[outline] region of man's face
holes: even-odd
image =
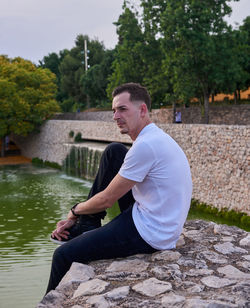
[[[113,118],[116,122],[122,134],[127,134],[132,138],[130,139],[135,140],[141,129],[141,105],[139,102],[133,103],[130,100],[130,95],[128,92],[124,92],[114,97],[112,104],[113,116]]]

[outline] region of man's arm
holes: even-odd
[[[79,203],[75,208],[74,211],[77,214],[92,214],[100,212],[109,208],[119,199],[124,195],[134,186],[136,182],[125,178],[117,174],[105,190],[95,195],[90,199],[84,202]],[[52,236],[62,241],[62,237],[67,239],[69,233],[67,230],[75,224],[77,217],[70,211],[67,216],[67,220],[63,220],[57,223],[57,228],[52,232]]]
[[[136,182],[125,178],[117,174],[105,190],[95,195],[90,199],[84,202],[79,203],[73,211],[77,214],[92,214],[100,212],[108,208],[112,207],[114,203],[129,191],[136,183]],[[67,219],[74,219],[75,217],[70,210]]]

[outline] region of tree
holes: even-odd
[[[114,59],[114,54],[113,50],[105,50],[104,44],[96,40],[92,40],[86,35],[77,35],[75,42],[75,46],[70,50],[64,50],[59,52],[59,55],[52,53],[44,57],[40,64],[44,68],[49,68],[57,77],[58,90],[57,99],[61,107],[64,112],[74,111],[85,108],[94,107],[98,105],[105,105],[107,101],[106,89],[107,85],[107,79],[113,70],[111,66]],[[87,56],[88,66],[86,71],[85,62],[85,40],[87,43]]]
[[[19,57],[12,60],[5,56],[0,56],[0,137],[3,141],[1,155],[4,156],[4,137],[12,133],[19,135],[25,136],[29,133],[37,129],[42,123],[56,112],[60,110],[55,98],[56,92],[56,76],[47,69],[38,68],[30,62]]]
[[[108,76],[112,74],[112,63],[114,60],[114,50],[106,50],[103,59],[100,64],[96,64],[89,69],[86,74],[82,75],[81,82],[83,86],[83,91],[88,95],[90,102],[91,107],[106,107],[110,105],[107,97],[106,90],[108,82]]]
[[[250,86],[250,15],[243,20],[243,24],[239,27],[239,35],[241,39],[240,41],[238,50],[240,59],[240,63],[245,74],[245,78],[243,82],[241,83],[240,88],[241,89],[245,90],[249,88]]]
[[[143,34],[144,38],[144,44],[142,52],[142,57],[144,64],[146,68],[144,72],[143,83],[148,89],[152,98],[152,108],[158,108],[168,104],[171,102],[170,95],[165,95],[171,92],[171,84],[168,78],[166,78],[165,70],[163,64],[164,54],[161,48],[161,37],[159,34],[159,17],[162,11],[164,11],[164,3],[161,4],[161,6],[155,6],[155,3],[152,1],[147,1],[141,0],[141,6],[143,9],[141,19],[141,26],[144,30]]]
[[[235,72],[236,63],[233,51],[230,47],[229,33],[231,29],[226,23],[223,18],[231,12],[231,8],[227,4],[228,0],[212,0],[208,1],[192,0],[156,0],[153,2],[150,0],[143,0],[144,5],[148,5],[150,9],[154,11],[155,19],[150,21],[154,25],[161,42],[161,47],[164,53],[164,58],[163,63],[166,76],[171,82],[174,95],[184,100],[188,99],[196,94],[202,93],[204,102],[205,116],[205,122],[208,123],[209,103],[209,96],[218,88],[225,84],[225,78]]]
[[[46,68],[47,68],[56,75],[57,83],[57,87],[58,89],[56,97],[56,98],[60,105],[60,103],[68,97],[64,97],[63,93],[60,91],[61,85],[61,75],[60,70],[59,68],[61,63],[64,58],[69,52],[67,49],[60,51],[59,54],[58,54],[54,52],[47,55],[49,56],[44,56],[42,60],[40,61],[39,62],[39,67]]]
[[[247,63],[249,63],[249,47],[247,44],[247,37],[246,33],[238,30],[231,30],[224,34],[227,38],[223,41],[218,42],[222,48],[222,44],[226,42],[226,46],[224,48],[224,57],[232,62],[227,69],[227,73],[223,75],[222,82],[218,86],[217,93],[234,93],[234,99],[236,104],[238,99],[240,100],[240,90],[245,90],[247,87],[247,81],[249,78],[249,73],[247,67]]]
[[[103,44],[96,40],[90,40],[88,36],[78,35],[75,42],[75,46],[68,52],[60,64],[59,69],[61,77],[60,91],[65,99],[65,102],[62,102],[62,106],[64,111],[69,111],[75,110],[79,108],[83,108],[87,107],[87,94],[84,90],[83,83],[82,85],[83,76],[86,74],[84,60],[85,56],[84,55],[84,41],[87,40],[88,52],[88,63],[90,67],[91,67],[102,62],[104,57],[105,51]],[[67,106],[67,110],[65,110],[64,106]],[[71,101],[71,105],[67,104]]]
[[[124,1],[123,8],[123,13],[119,16],[118,21],[114,23],[117,28],[118,39],[119,41],[116,47],[115,52],[115,59],[112,65],[113,71],[112,75],[108,78],[109,82],[107,87],[107,91],[109,98],[111,98],[111,94],[114,88],[119,85],[123,83],[130,82],[134,82],[143,83],[143,74],[145,67],[142,57],[142,48],[144,43],[143,36],[142,32],[137,19],[136,14],[131,9],[127,7],[126,1]]]

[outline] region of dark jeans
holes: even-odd
[[[135,226],[132,217],[132,204],[134,200],[130,191],[118,201],[121,208],[122,213],[110,222],[102,227],[96,229],[82,234],[59,247],[55,251],[53,256],[51,272],[47,292],[56,288],[62,278],[69,269],[73,262],[86,263],[96,260],[116,258],[121,257],[125,257],[139,253],[151,253],[157,250],[153,248],[142,239]],[[113,143],[107,147],[103,154],[100,164],[99,170],[90,193],[89,197],[102,190],[107,186],[119,170],[127,151],[126,147],[117,143]],[[105,212],[97,215],[105,216]]]
[[[91,189],[89,193],[88,198],[89,199],[93,196],[99,192],[104,190],[109,184],[116,175],[120,169],[120,168],[123,163],[126,154],[128,150],[123,144],[119,143],[112,143],[107,146],[102,155],[98,171]],[[117,201],[118,202],[121,212],[127,209],[131,205],[133,205],[134,201],[133,194],[132,196],[132,191],[130,191]],[[105,217],[106,213],[105,211],[99,213],[91,215],[96,217],[103,218]]]

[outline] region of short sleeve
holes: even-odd
[[[154,155],[152,150],[148,144],[144,142],[137,142],[139,143],[134,143],[133,145],[127,153],[125,157],[124,162],[120,169],[119,173],[122,177],[138,182],[142,182],[147,174],[148,174],[153,164],[154,160]]]

